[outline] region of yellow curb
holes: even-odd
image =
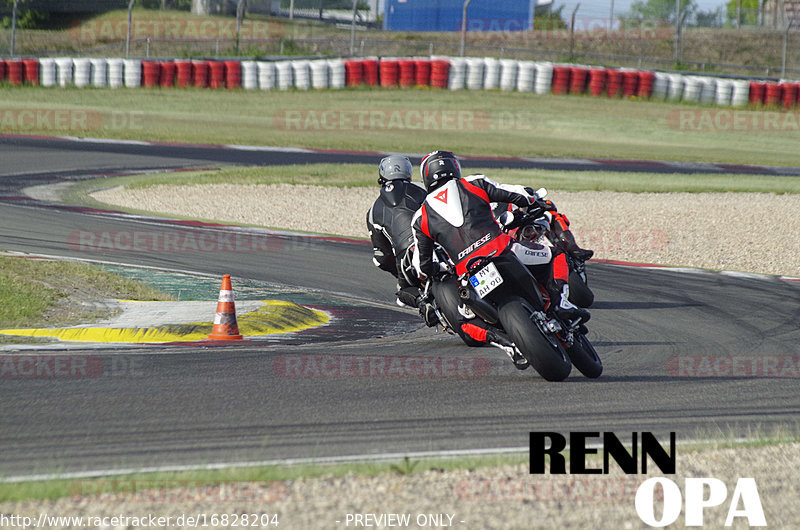
[[[61,328],[39,329],[1,329],[0,334],[20,336],[55,338],[64,341],[111,343],[158,343],[205,340],[211,332],[213,322],[202,322],[159,326],[151,328]],[[240,334],[247,336],[257,336],[298,331],[326,324],[331,319],[323,312],[281,300],[263,300],[263,306],[238,318]]]

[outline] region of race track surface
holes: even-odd
[[[595,264],[588,267],[596,298],[589,334],[605,364],[604,376],[589,382],[576,371],[564,383],[547,383],[530,371],[518,373],[497,349],[467,349],[457,339],[416,324],[411,314],[397,310],[397,322],[408,322],[412,332],[389,331],[376,337],[288,344],[246,343],[222,346],[192,345],[69,351],[69,355],[87,354],[117,368],[97,377],[3,377],[0,386],[0,475],[10,475],[167,465],[444,450],[525,447],[531,430],[657,431],[677,431],[679,440],[721,434],[736,436],[783,427],[796,431],[800,408],[797,378],[800,336],[800,290],[796,282],[710,273],[690,273]],[[288,163],[319,161],[353,161],[351,156],[260,152],[258,162],[237,151],[162,146],[85,144],[48,140],[0,139],[0,249],[86,258],[239,277],[348,294],[392,311],[393,281],[372,265],[369,245],[314,239],[288,239],[271,252],[90,252],[76,248],[70,235],[79,230],[116,230],[225,231],[224,227],[193,227],[116,217],[96,212],[59,208],[22,199],[19,192],[25,186],[118,171],[233,163]],[[780,362],[778,369],[742,377],[727,373],[725,356],[741,356],[751,365]],[[415,370],[420,359],[431,369],[425,377]],[[53,351],[24,351],[26,355],[53,355]],[[327,359],[323,370],[314,362]]]

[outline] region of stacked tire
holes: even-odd
[[[224,60],[171,60],[57,57],[0,60],[0,81],[13,85],[123,87],[204,87],[253,90],[342,88],[362,85],[390,87],[428,87],[455,90],[494,90],[562,94],[589,94],[593,96],[628,97],[734,107],[761,106],[792,108],[800,104],[800,83],[783,80],[779,82],[739,79],[649,71],[568,65],[487,57],[457,58],[444,57],[418,58],[286,60],[282,61]]]

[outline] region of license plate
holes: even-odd
[[[489,264],[478,271],[475,275],[470,277],[470,281],[473,287],[480,298],[484,297],[498,286],[503,283],[503,279],[493,262]]]

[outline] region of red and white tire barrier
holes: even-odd
[[[147,87],[193,87],[255,90],[324,89],[339,89],[361,85],[391,87],[427,87],[454,90],[494,90],[528,92],[539,94],[586,94],[598,97],[629,97],[734,107],[759,106],[792,108],[800,104],[800,84],[789,80],[773,81],[752,80],[629,69],[477,57],[386,58],[289,60],[271,61],[240,60],[83,58],[59,57],[47,58],[0,59],[0,83],[41,85],[45,87],[61,86],[126,88]]]

